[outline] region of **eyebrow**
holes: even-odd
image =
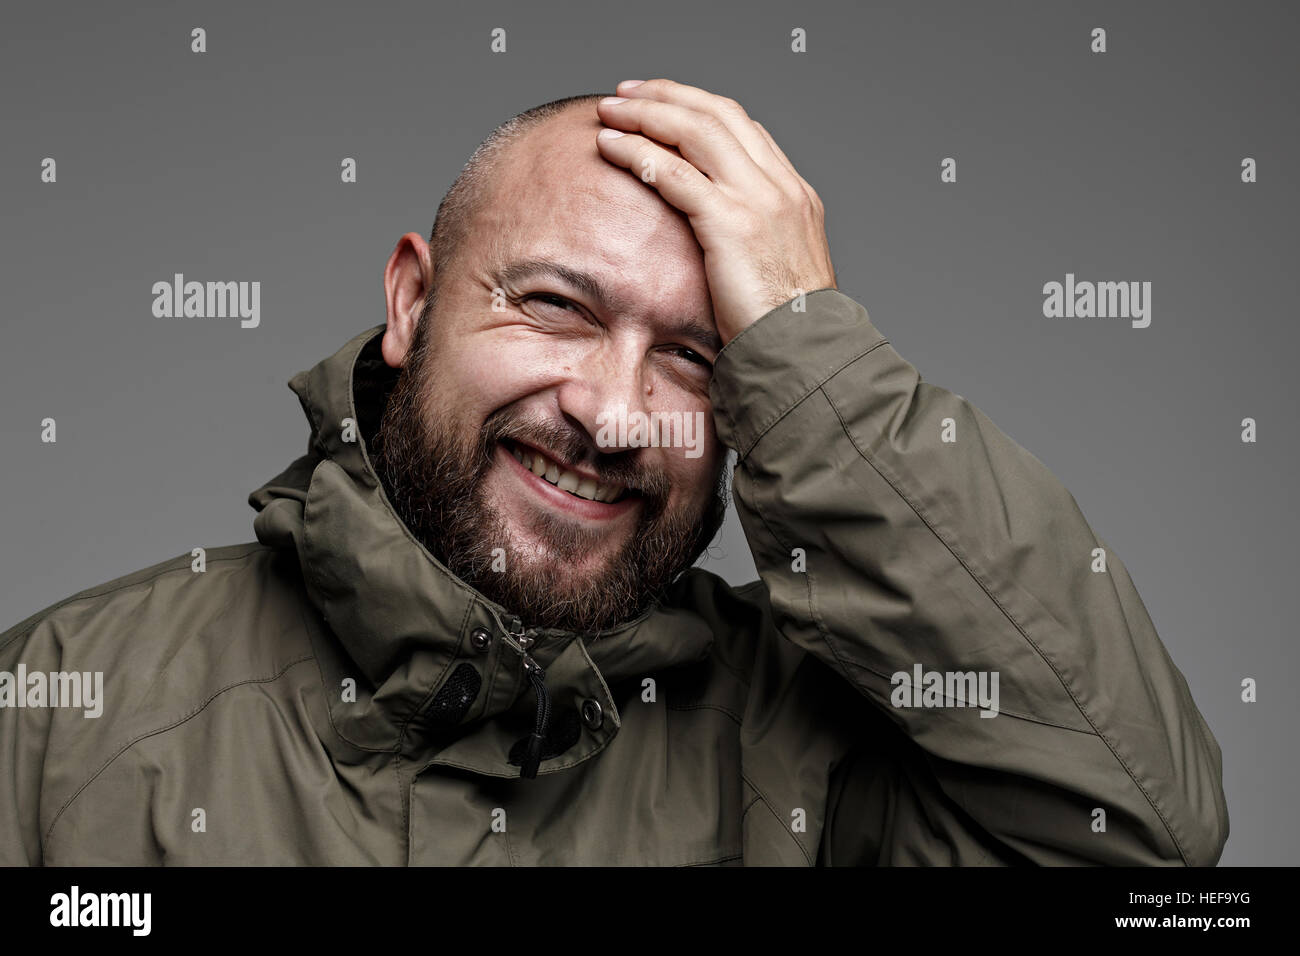
[[[574,269],[549,259],[537,258],[510,262],[497,270],[497,276],[502,285],[517,285],[535,277],[544,276],[560,280],[593,300],[605,311],[615,313],[628,311],[625,301],[608,289],[594,276],[589,273]],[[688,318],[679,318],[668,321],[666,328],[668,334],[683,338],[707,351],[717,354],[722,348],[721,338],[713,325]]]

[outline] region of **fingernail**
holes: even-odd
[[[602,105],[612,105],[626,102],[627,98],[614,96],[610,96],[604,98],[600,101]]]
[[[641,80],[626,80],[619,83],[616,88],[626,87],[630,89],[640,85],[645,81]]]
[[[603,128],[598,134],[598,138],[610,139],[622,137],[625,132],[609,128]]]

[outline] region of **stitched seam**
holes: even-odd
[[[1005,715],[1025,721],[1091,736],[1101,736],[1093,730],[1077,728],[999,707],[998,716]],[[849,660],[848,666],[865,671],[884,680],[888,681],[892,675],[886,675],[868,666]],[[978,707],[978,702],[972,703],[963,701],[970,710]],[[944,700],[958,701],[962,698],[948,697],[944,692]]]
[[[519,775],[516,773],[504,773],[493,770],[486,770],[474,765],[446,759],[435,759],[431,765],[451,767],[501,779],[514,779]],[[541,772],[539,768],[539,777]]]
[[[348,404],[355,421],[360,421],[355,405],[355,367],[362,353],[377,336],[382,337],[384,327],[376,326],[374,332],[364,340],[349,368]],[[358,448],[364,467],[375,479],[375,485],[382,487],[383,482],[373,464],[370,457],[365,438],[358,425]]]
[[[340,730],[334,719],[330,698],[331,692],[326,683],[323,665],[319,660],[317,670],[322,691],[322,701],[330,727],[337,736],[350,746],[367,753],[400,753],[400,736],[392,747],[384,748],[368,747],[353,740]],[[338,640],[331,633],[327,634],[317,629],[309,621],[305,611],[304,602],[297,602],[300,619],[308,630],[309,636],[315,634],[321,641]],[[320,613],[312,604],[313,611]]]
[[[775,307],[744,328],[731,339],[719,354],[719,360],[726,355],[728,349],[732,349],[733,355],[736,350],[734,346],[743,339],[753,329],[760,324],[760,320],[792,303],[797,297],[791,297],[780,305]],[[834,286],[826,286],[806,293],[806,297],[811,297],[814,292],[827,291],[842,291]]]
[[[399,805],[402,809],[403,821],[402,820],[403,831],[406,835],[406,861],[408,868],[411,864],[412,850],[412,824],[413,814],[408,806],[413,800],[413,789],[417,775],[412,775],[411,784],[409,788],[403,783],[400,769],[402,760],[400,749],[394,756],[393,765],[398,793]]]
[[[809,615],[818,631],[823,637],[823,642],[841,668],[842,675],[847,681],[854,682],[847,670],[848,661],[842,656],[830,638],[830,633],[817,611],[814,595],[815,584],[813,571],[806,568],[803,574],[806,580],[805,590]],[[757,496],[749,505],[767,532],[783,551],[790,552],[789,546],[773,528],[762,511]],[[798,646],[796,642],[786,633],[775,619],[775,614],[772,620],[772,625],[779,635]]]
[[[322,457],[333,460],[325,446],[323,431],[323,420],[318,413],[318,409],[312,393],[312,376],[309,372],[304,378],[304,397],[311,420],[313,433],[313,443]]]
[[[887,681],[891,677],[875,669],[842,656],[837,650],[829,630],[816,612],[813,576],[812,570],[806,570],[809,612],[815,626],[822,637],[825,645],[846,672],[843,676],[856,686],[856,682],[847,672],[848,667],[864,671]],[[1094,730],[1083,730],[999,707],[999,713],[1018,718],[1026,721],[1092,736],[1101,736]],[[783,550],[790,550],[773,529],[755,501],[751,506],[768,533]],[[773,626],[782,637],[798,646],[797,642],[793,640],[779,624],[773,621]]]
[[[748,691],[751,686],[751,674],[744,671],[723,658],[716,642],[710,652],[710,660],[713,665],[721,668],[733,677]],[[750,595],[764,593],[766,586],[761,578],[755,581],[731,589],[733,595],[740,597],[744,603],[754,606],[756,611],[762,616],[762,610],[760,602],[753,599]]]
[[[411,722],[422,713],[436,694],[441,688],[452,664],[458,660],[463,639],[465,625],[470,615],[470,606],[467,604],[458,633],[458,640],[443,668],[434,679],[420,702],[406,717],[401,724],[399,729],[397,746],[399,750],[406,736]]]
[[[105,589],[93,588],[73,595],[41,611],[31,625],[11,635],[10,639],[0,645],[0,651],[5,650],[19,638],[28,636],[55,613],[74,602],[108,596],[127,589],[153,583],[166,574],[188,570],[192,565],[191,557],[182,555],[171,560],[185,562],[177,567],[164,567],[155,574],[147,578]],[[275,550],[260,544],[249,544],[249,550],[237,555],[217,558],[205,559],[205,564],[210,564],[242,560],[255,551],[268,551]]]
[[[1185,865],[1190,865],[1184,848],[1158,804],[1132,771],[1106,735],[1102,733],[1053,662],[1045,653],[975,571],[969,566],[964,558],[931,523],[921,508],[887,477],[856,441],[831,397],[823,390],[819,390],[836,416],[843,432],[860,456],[912,510],[936,538],[979,586],[998,609],[1053,672],[1076,708],[1111,752],[1130,779],[1143,795],[1164,826]]]
[[[741,775],[743,780],[758,794],[758,799],[766,807],[776,820],[781,830],[793,840],[810,867],[815,865],[815,861],[810,856],[802,844],[777,813],[762,790],[742,771]]]
[[[733,711],[720,705],[705,703],[693,703],[695,704],[666,705],[666,709],[674,711],[707,710],[713,710],[722,713],[731,719],[738,725],[742,725],[742,719]]]
[[[755,429],[754,437],[746,444],[744,449],[738,451],[739,458],[744,459],[765,434],[778,424],[782,419],[816,392],[820,391],[825,383],[852,364],[876,349],[889,344],[889,339],[881,339],[853,356],[831,371],[815,384],[811,386],[807,392],[791,402],[772,417],[768,423]]]
[[[584,762],[594,757],[605,749],[613,739],[611,735],[589,752],[577,758],[571,758],[561,763],[554,763],[560,757],[546,758],[541,762],[550,766],[544,771],[539,768],[538,776],[564,770]],[[445,766],[461,769],[484,775],[505,779],[518,779],[518,773],[506,773],[482,769],[481,767],[449,759],[435,758],[429,764]]]
[[[315,659],[309,655],[294,660],[286,664],[278,673],[269,677],[248,679],[232,683],[215,692],[198,708],[170,724],[142,734],[129,741],[114,754],[68,798],[56,813],[46,832],[44,840],[45,859],[49,859],[48,844],[53,831],[63,814],[80,795],[106,770],[121,756],[137,743],[150,737],[175,729],[201,713],[218,697],[230,690],[244,685],[272,683],[282,677],[288,670],[297,665]]]
[[[505,838],[507,856],[510,866],[515,867],[520,865],[516,858],[510,837],[510,826],[509,822],[511,811],[503,807],[507,815],[507,823],[503,835]]]
[[[504,654],[500,649],[499,635],[494,634],[487,650],[481,653],[483,677],[480,692],[483,701],[479,714],[475,715],[475,720],[486,714],[492,703],[499,675],[503,669],[502,662]],[[467,602],[460,628],[462,635],[470,622],[475,605]],[[512,702],[518,698],[518,685],[516,685]],[[466,714],[473,713],[473,706]]]
[[[361,745],[340,732],[334,721],[327,694],[326,698],[326,707],[330,714],[330,723],[339,736],[350,744],[368,752],[389,753],[400,753],[409,723],[428,702],[435,690],[431,689],[413,712],[405,715],[400,725],[394,725],[395,737],[393,745],[387,748],[374,748]],[[306,510],[308,505],[304,502],[303,539],[303,548],[308,553],[312,553],[312,537],[310,529],[311,524],[307,519]],[[347,475],[346,469],[332,459],[326,459],[330,461]],[[451,662],[449,659],[438,679],[444,675]],[[308,483],[308,499],[310,499],[311,482]],[[322,673],[322,683],[324,678]]]
[[[722,857],[710,860],[706,860],[677,864],[678,867],[690,867],[714,865],[734,860],[743,860],[743,854],[736,854]]]

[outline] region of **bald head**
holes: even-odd
[[[434,258],[435,276],[443,275],[466,237],[474,219],[489,197],[490,185],[509,147],[521,141],[527,133],[562,113],[585,107],[597,124],[595,105],[605,94],[594,93],[577,95],[554,100],[529,109],[507,120],[494,129],[473,153],[440,203],[430,235],[430,243]]]

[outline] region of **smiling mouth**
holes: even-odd
[[[612,504],[636,493],[634,489],[614,482],[601,482],[573,471],[534,448],[504,439],[501,444],[521,465],[538,477],[577,498],[592,501]]]

